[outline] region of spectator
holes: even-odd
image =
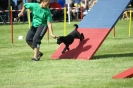
[[[17,8],[17,10],[21,10],[23,6],[23,0],[20,0],[16,3],[18,3]],[[25,21],[24,17],[25,15],[21,17],[20,18],[19,20],[16,18],[13,20],[18,22],[20,21],[24,21],[23,22]]]
[[[63,12],[62,7],[58,2],[57,4],[57,0],[55,0],[50,4],[50,8],[52,8],[51,11],[53,20],[56,21],[62,21],[63,19]]]
[[[58,3],[58,0],[51,0],[50,4],[51,3]]]
[[[127,10],[125,10],[122,15],[122,20],[129,20],[128,13],[127,15]]]
[[[89,0],[89,10],[96,4],[98,0]]]
[[[15,3],[13,0],[10,0],[10,6],[12,6],[12,10],[18,10],[17,9]],[[15,12],[13,11],[13,19],[17,17],[17,12]]]
[[[15,10],[16,10],[16,6],[14,1],[12,0],[10,0],[10,6],[12,6],[12,9]]]
[[[15,6],[17,9],[17,0],[13,0],[14,4],[15,2]]]
[[[17,7],[18,10],[21,10],[23,6],[23,0],[19,0]]]
[[[65,1],[66,0],[58,0],[57,3],[61,5],[63,7],[64,7]]]
[[[81,0],[81,4],[83,15],[84,17],[88,12],[88,8],[89,4],[88,6],[88,0]]]
[[[76,20],[78,20],[80,15],[81,15],[80,12],[80,2],[82,1],[78,0],[75,0],[74,3],[74,4],[76,11]]]
[[[74,1],[72,0],[70,0],[70,18],[71,20],[75,20],[76,18],[76,7],[74,5]],[[67,10],[67,15],[69,13]]]

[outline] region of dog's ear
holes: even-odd
[[[72,25],[75,26],[77,29],[78,27],[78,25],[76,24]]]
[[[79,26],[76,24],[72,25],[75,26]]]

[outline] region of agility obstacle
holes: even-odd
[[[79,24],[79,26],[78,30],[84,34],[85,38],[80,44],[78,40],[75,40],[73,44],[71,45],[70,46],[70,51],[66,51],[66,52],[62,54],[61,52],[64,46],[64,44],[61,44],[57,50],[55,51],[51,57],[53,59],[77,59],[90,60],[96,52],[106,38],[117,22],[122,14],[125,8],[129,5],[130,1],[131,0],[98,0],[98,1],[94,6],[83,19]]]
[[[130,7],[129,11],[130,9],[130,15],[129,28],[129,37],[131,37],[131,31],[132,19],[132,14],[131,5],[129,5]]]
[[[112,77],[113,78],[119,79],[126,78],[132,78],[133,76],[133,67],[131,68],[130,68]]]
[[[128,37],[130,38],[131,37],[131,33],[132,23],[132,16],[133,8],[132,10],[131,5],[129,5],[129,9],[124,9],[129,11],[129,19],[130,17],[129,21],[128,32]],[[115,38],[116,34],[116,30],[115,25],[113,29],[112,28],[113,32],[113,38]]]
[[[12,6],[10,6],[10,23],[11,29],[10,27],[11,33],[11,43],[14,44],[14,40],[13,31],[13,27],[12,14]]]

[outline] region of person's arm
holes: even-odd
[[[26,10],[24,6],[23,7],[21,11],[18,15],[18,17],[20,17],[24,15],[25,10]]]
[[[85,0],[85,3],[84,8],[88,7],[87,6],[87,0]]]
[[[86,9],[87,4],[87,0],[84,0],[84,4],[82,1],[81,4],[84,9],[85,7]]]
[[[49,30],[51,35],[54,39],[58,37],[54,35],[53,32],[52,27],[52,23],[50,22],[46,23],[48,24],[48,30]]]
[[[22,10],[21,11],[18,15],[18,17],[19,17],[23,16],[26,9],[28,9],[32,11],[35,4],[36,3],[25,3],[23,6]]]
[[[52,23],[51,24],[52,18],[51,14],[50,9],[48,9],[47,20],[48,30],[49,30],[51,35],[54,39],[57,38],[59,38],[53,34]]]

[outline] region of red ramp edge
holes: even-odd
[[[64,53],[63,54],[61,53],[63,49],[66,46],[63,44],[62,43],[56,51],[55,51],[51,57],[53,59],[80,59],[87,60],[91,59],[102,43],[107,36],[109,34],[110,30],[109,28],[79,28],[78,30],[79,32],[84,34],[85,37],[86,38],[79,43],[79,40],[77,39],[74,40],[73,44],[72,44],[69,46],[70,50],[71,51],[67,51]]]
[[[113,78],[129,78],[133,77],[133,67],[131,68],[130,68],[112,77]]]

